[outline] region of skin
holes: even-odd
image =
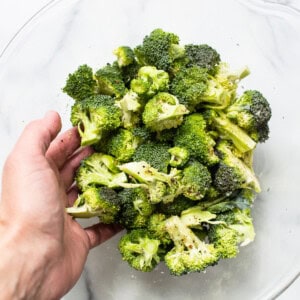
[[[6,161],[3,172],[2,191],[0,205],[0,251],[1,255],[0,266],[1,279],[0,284],[0,299],[58,299],[67,293],[73,286],[79,278],[85,264],[89,250],[105,241],[121,230],[118,226],[98,224],[84,229],[73,218],[66,214],[65,207],[72,205],[77,196],[77,192],[73,185],[74,174],[81,160],[92,152],[90,148],[80,148],[80,140],[77,130],[73,128],[58,136],[61,129],[61,121],[59,115],[55,112],[48,112],[43,119],[33,121],[27,125]]]

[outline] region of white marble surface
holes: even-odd
[[[62,96],[60,90],[65,74],[81,63],[86,62],[96,67],[112,59],[110,52],[114,46],[124,43],[135,44],[154,27],[164,27],[179,34],[184,42],[196,42],[196,31],[203,41],[215,46],[221,53],[223,58],[237,65],[248,63],[254,75],[246,81],[244,85],[260,89],[272,98],[274,113],[272,127],[279,132],[271,141],[261,147],[259,155],[271,163],[278,164],[278,168],[266,167],[259,159],[257,169],[261,172],[265,189],[269,188],[270,192],[263,193],[256,209],[259,231],[256,243],[243,251],[235,261],[225,262],[216,267],[217,271],[208,270],[207,274],[196,274],[180,279],[169,280],[165,269],[159,268],[151,275],[134,272],[128,269],[126,264],[122,264],[116,247],[118,237],[91,252],[81,280],[65,298],[70,299],[127,299],[126,295],[130,295],[130,299],[169,299],[172,294],[169,290],[175,285],[173,299],[191,299],[195,284],[202,280],[201,287],[207,286],[210,296],[202,299],[221,299],[220,286],[234,286],[228,279],[232,279],[243,292],[237,290],[230,299],[254,299],[246,295],[254,295],[253,289],[262,289],[255,299],[265,299],[272,294],[270,290],[262,288],[266,271],[270,278],[274,277],[274,290],[283,281],[288,282],[285,267],[280,268],[285,259],[285,254],[292,255],[285,247],[300,246],[293,242],[282,245],[272,229],[272,223],[279,219],[287,226],[286,232],[280,228],[277,235],[291,234],[290,239],[299,239],[299,229],[290,226],[299,226],[299,215],[291,210],[299,209],[292,200],[299,188],[300,178],[298,173],[289,173],[292,168],[284,162],[283,154],[290,158],[295,156],[288,146],[295,146],[299,151],[300,123],[287,118],[295,116],[295,110],[299,110],[299,101],[295,104],[299,82],[300,54],[300,1],[277,0],[269,1],[228,1],[228,7],[217,8],[217,1],[173,1],[171,6],[169,1],[134,1],[119,7],[115,0],[103,2],[91,1],[62,1],[52,9],[56,13],[44,12],[42,22],[35,18],[22,30],[20,39],[9,47],[7,55],[0,59],[0,134],[3,139],[0,154],[0,166],[25,123],[33,118],[38,117],[50,108],[59,110],[65,119],[65,128],[69,125],[67,119],[68,107],[65,103],[66,97]],[[31,17],[50,1],[42,0],[0,0],[0,54],[15,34]],[[279,297],[280,300],[299,299],[300,291],[300,280],[298,280]],[[272,201],[270,195],[274,196],[274,209],[277,208],[276,218],[268,215],[267,209]],[[281,127],[290,128],[295,125],[299,126],[290,133],[297,135],[288,137],[287,133],[282,131]],[[291,197],[283,203],[285,191],[291,184],[293,189],[286,197]],[[264,270],[264,259],[268,265],[275,256],[274,266]],[[243,276],[243,272],[259,271],[251,277]],[[288,111],[279,103],[291,103]],[[168,6],[172,14],[166,17],[164,11]],[[290,178],[282,184],[281,180],[284,175]],[[269,253],[259,253],[260,249],[268,249]],[[216,281],[214,292],[210,280]],[[197,9],[203,19],[197,19]],[[224,272],[222,278],[218,278],[218,272]],[[209,18],[209,15],[216,19],[213,23]],[[48,39],[40,37],[42,31]],[[299,258],[295,257],[295,264],[299,264]],[[283,175],[275,176],[274,171],[278,172]],[[267,224],[262,223],[265,215]],[[288,144],[285,149],[281,142]],[[107,32],[114,33],[111,38]],[[201,289],[198,296],[201,300]],[[54,25],[49,29],[51,21]],[[270,239],[265,243],[266,236]],[[235,266],[235,271],[229,265]],[[241,275],[239,279],[235,272]],[[182,9],[183,17],[179,14]]]

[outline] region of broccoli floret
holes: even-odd
[[[130,131],[126,129],[120,128],[117,133],[112,136],[107,142],[106,149],[107,147],[107,153],[113,156],[120,162],[125,162],[130,160],[139,145],[139,139],[135,137],[133,133]]]
[[[139,69],[138,73],[136,78],[132,79],[130,84],[131,90],[139,95],[147,98],[152,97],[157,93],[161,91],[167,91],[169,82],[169,77],[168,73],[162,70],[159,70],[152,66],[144,66]]]
[[[229,92],[232,98],[235,96],[236,90],[238,86],[238,83],[244,78],[250,74],[250,69],[246,66],[236,70],[231,70],[229,65],[225,62],[221,62],[217,65],[216,70],[216,72],[214,76],[219,83]]]
[[[192,111],[197,107],[211,107],[219,109],[223,109],[229,105],[231,96],[228,93],[218,81],[212,76],[208,73],[207,69],[201,68],[196,65],[191,67],[183,68],[177,72],[171,84],[170,89],[171,93],[178,97],[181,102],[186,105],[189,110]]]
[[[140,271],[147,272],[152,271],[155,267],[161,260],[160,255],[160,251],[159,247],[160,245],[160,241],[152,237],[147,230],[143,229],[135,229],[123,235],[119,242],[119,249],[123,260],[128,262],[130,266]]]
[[[176,176],[178,175],[178,171],[175,169],[168,174],[159,171],[144,161],[137,162],[131,162],[120,165],[118,168],[127,174],[131,177],[138,181],[138,183],[133,183],[123,184],[124,187],[132,188],[137,187],[142,187],[148,190],[149,196],[149,201],[154,204],[161,202],[171,202],[177,196],[176,191],[177,187],[176,182]]]
[[[154,205],[149,202],[148,198],[148,194],[146,190],[142,188],[132,188],[128,189],[126,188],[119,192],[119,196],[121,200],[121,209],[119,218],[119,222],[127,229],[138,228],[143,228],[147,227],[149,216],[153,213],[154,209]]]
[[[93,95],[98,93],[98,89],[97,82],[94,77],[92,68],[86,65],[82,65],[78,67],[78,69],[73,73],[68,75],[68,76],[65,87],[62,90],[75,100],[80,101]]]
[[[216,220],[217,215],[207,210],[204,210],[198,205],[189,208],[181,212],[180,220],[187,226],[191,228],[199,229],[203,229],[202,224],[202,223],[209,224],[216,224],[223,223],[225,222]]]
[[[119,171],[117,167],[117,163],[113,157],[105,154],[99,153],[93,153],[92,155],[82,160],[80,167],[78,168],[75,180],[80,190],[84,191],[92,186],[106,186],[112,188],[120,187],[120,184],[127,182],[127,177],[125,173]]]
[[[168,144],[156,142],[149,142],[141,144],[138,148],[137,148],[132,157],[132,161],[136,162],[143,161],[147,162],[149,164],[154,168],[161,172],[167,173],[168,171],[168,167],[171,156],[168,152],[169,148]]]
[[[67,213],[77,218],[82,218],[99,217],[100,222],[107,224],[115,223],[117,220],[117,216],[120,209],[120,200],[117,193],[113,190],[109,188],[105,187],[96,188],[91,186],[90,188],[86,189],[83,193],[79,195],[73,206],[66,209]]]
[[[211,127],[219,132],[220,137],[227,140],[231,140],[237,149],[242,153],[244,153],[255,149],[257,143],[251,138],[249,134],[237,125],[232,122],[229,118],[227,118],[226,114],[220,111],[212,110],[207,110],[204,114],[205,118],[207,122]]]
[[[271,109],[269,104],[265,97],[258,91],[254,90],[248,90],[231,105],[226,110],[227,114],[226,114],[229,119],[234,121],[239,126],[254,136],[255,133],[258,132],[258,136],[254,138],[257,141],[264,141],[267,139],[269,130],[267,124],[271,117]]]
[[[206,127],[206,123],[204,117],[199,113],[194,113],[186,116],[184,121],[182,125],[178,128],[174,140],[175,146],[186,148],[189,152],[191,157],[195,157],[197,159],[202,163],[209,166],[216,164],[220,160],[217,156],[214,151],[215,142],[208,133]]]
[[[179,46],[179,37],[172,33],[166,32],[161,29],[155,29],[148,35],[143,39],[143,44],[135,48],[134,50],[139,63],[142,65],[150,65],[163,70],[168,71],[173,61],[185,55],[184,47]]]
[[[125,128],[130,129],[134,127],[139,123],[140,119],[140,113],[141,107],[140,100],[138,96],[135,92],[131,91],[128,91],[121,100],[115,101],[115,105],[121,110],[122,114],[122,123]]]
[[[95,74],[98,84],[100,93],[106,95],[121,97],[125,94],[126,90],[125,84],[124,84],[121,72],[119,67],[116,65],[107,64],[107,65],[97,71]]]
[[[188,44],[189,45],[185,45],[185,49],[186,55],[189,61],[188,66],[196,65],[200,67],[200,68],[204,68],[207,69],[209,73],[214,74],[215,72],[215,68],[220,62],[220,56],[218,52],[210,46],[206,44],[202,44],[198,45]]]
[[[152,236],[157,239],[161,242],[161,246],[166,246],[166,247],[172,243],[172,241],[168,233],[166,232],[165,227],[165,222],[167,218],[163,213],[155,213],[151,215],[149,219],[147,228],[151,235]]]
[[[189,159],[189,151],[185,148],[176,146],[171,148],[167,151],[171,154],[171,158],[169,164],[173,167],[181,167],[185,165]]]
[[[117,56],[117,60],[119,67],[122,67],[127,66],[133,63],[134,63],[135,59],[134,51],[129,47],[127,46],[120,46],[114,50],[113,53]]]
[[[146,103],[142,117],[144,123],[146,127],[153,131],[161,131],[165,129],[175,128],[179,126],[183,121],[183,115],[190,113],[185,106],[179,103],[178,99],[174,96],[168,93],[162,92],[156,95]]]
[[[247,166],[244,162],[233,154],[232,150],[232,146],[226,141],[221,141],[217,146],[217,150],[219,154],[221,160],[215,175],[214,182],[214,186],[223,193],[229,193],[237,189],[244,188],[248,189],[252,189],[258,193],[261,191],[258,179],[256,177],[252,169]]]
[[[101,140],[103,133],[113,130],[117,128],[121,125],[121,110],[114,105],[114,100],[110,96],[104,95],[96,95],[81,101],[76,102],[72,107],[71,112],[71,122],[73,125],[78,127],[78,130],[81,137],[81,145],[83,146],[95,144]]]
[[[167,266],[170,270],[171,274],[177,275],[177,276],[191,272],[199,272],[205,270],[208,266],[216,264],[219,259],[219,255],[217,251],[212,244],[207,244],[203,241],[199,239],[193,231],[185,225],[183,221],[177,216],[172,216],[165,221],[165,226],[166,230],[170,236],[173,241],[175,246],[165,255],[164,259]]]
[[[222,214],[218,214],[217,220],[221,221],[222,223],[210,226],[208,234],[209,241],[214,244],[221,257],[226,258],[231,258],[236,256],[239,252],[238,245],[244,246],[248,244],[253,241],[255,237],[255,233],[249,208],[243,210],[237,208]]]
[[[180,181],[180,186],[179,188],[181,193],[186,197],[192,200],[201,200],[205,195],[211,184],[212,180],[210,172],[207,167],[195,160],[190,162],[183,170],[183,175]]]
[[[177,197],[171,202],[166,203],[162,202],[159,203],[157,209],[160,213],[162,213],[167,216],[176,215],[180,215],[182,211],[183,211],[195,205],[195,201],[192,200],[186,197],[181,194]]]

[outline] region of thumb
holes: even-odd
[[[30,155],[28,156],[42,155],[44,156],[50,144],[60,131],[61,127],[61,120],[58,112],[50,111],[45,114],[44,118],[33,121],[28,124],[23,131],[16,144],[13,151],[14,153],[18,153],[22,152],[22,156]]]

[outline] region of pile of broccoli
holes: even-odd
[[[156,29],[145,37],[142,44],[135,47],[121,46],[114,50],[117,59],[94,72],[90,66],[82,65],[69,76],[63,89],[75,101],[71,109],[71,123],[78,128],[82,146],[92,146],[95,152],[82,161],[76,176],[76,183],[80,192],[73,206],[66,209],[75,218],[99,217],[101,223],[119,223],[127,230],[118,243],[121,256],[134,268],[144,272],[152,271],[162,260],[169,269],[171,274],[178,275],[205,270],[209,266],[216,265],[221,258],[233,258],[239,253],[239,247],[254,241],[255,234],[251,216],[251,208],[256,195],[262,190],[253,169],[253,154],[257,144],[266,141],[269,135],[268,123],[271,117],[271,108],[265,97],[258,90],[246,90],[240,95],[237,90],[240,82],[250,72],[246,66],[240,70],[231,70],[228,64],[222,61],[218,52],[207,44],[181,45],[176,34]]]

